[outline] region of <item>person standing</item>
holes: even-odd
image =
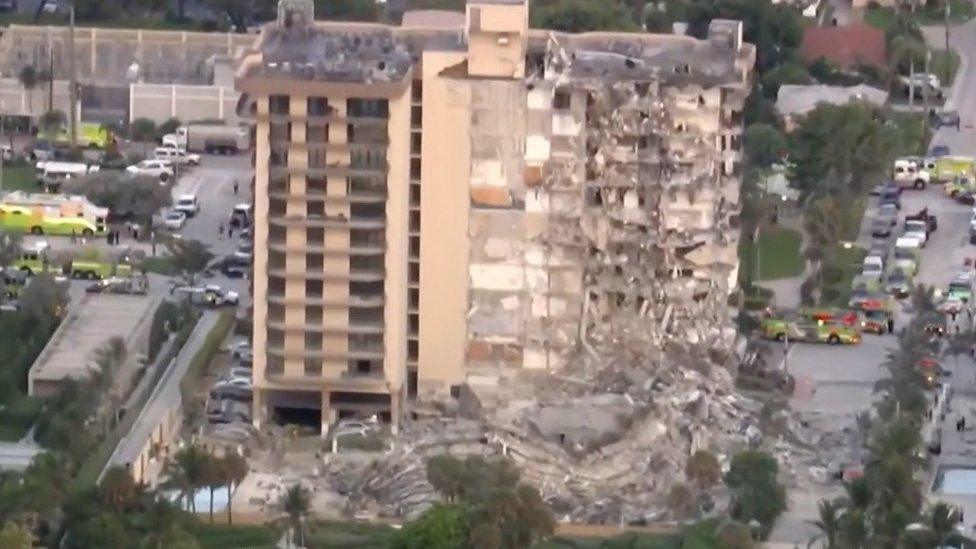
[[[233,183],[233,194],[236,196],[238,193],[239,188],[239,184],[237,180],[235,179]]]
[[[220,222],[218,226],[218,234],[221,239],[223,238],[224,232],[224,226],[222,222]]]

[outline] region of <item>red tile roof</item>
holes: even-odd
[[[801,46],[801,53],[805,61],[813,62],[822,57],[841,68],[846,69],[852,68],[859,64],[870,65],[881,68],[886,67],[886,51],[885,36],[883,31],[862,23],[843,26],[827,27],[808,27],[804,34]]]

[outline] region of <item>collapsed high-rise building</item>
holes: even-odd
[[[465,13],[408,12],[400,26],[315,21],[310,0],[281,0],[278,21],[265,27],[252,53],[242,59],[236,83],[244,95],[240,106],[256,121],[254,264],[254,422],[302,421],[325,426],[344,415],[377,414],[397,425],[425,403],[472,393],[485,406],[503,407],[513,398],[532,398],[534,389],[518,388],[524,376],[624,393],[609,377],[651,387],[655,381],[630,374],[672,360],[692,369],[732,346],[728,298],[736,283],[742,116],[756,49],[742,41],[741,22],[712,20],[705,40],[682,35],[606,32],[571,34],[530,28],[527,0],[468,0]]]

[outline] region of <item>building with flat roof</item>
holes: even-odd
[[[29,370],[28,379],[28,395],[40,397],[51,397],[58,393],[62,382],[67,378],[84,379],[90,374],[96,350],[114,337],[120,337],[125,340],[128,358],[133,359],[136,354],[146,352],[153,314],[160,299],[145,296],[86,294],[80,301],[71,305],[67,314]]]
[[[526,0],[470,0],[462,17],[407,13],[401,26],[314,21],[310,0],[281,0],[277,22],[265,26],[252,52],[242,59],[237,78],[242,110],[255,120],[254,421],[304,421],[325,427],[341,415],[376,414],[398,423],[412,399],[441,399],[466,383],[485,401],[525,370],[559,372],[583,354],[600,355],[594,344],[609,334],[641,333],[650,349],[689,338],[702,343],[729,337],[728,295],[736,283],[742,116],[756,50],[743,42],[741,22],[713,20],[705,40],[687,36],[605,32],[575,34],[529,29]]]

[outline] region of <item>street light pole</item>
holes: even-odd
[[[950,33],[949,20],[951,12],[951,0],[944,0],[945,4],[944,17],[945,39],[945,82],[948,86],[951,75],[951,66]]]
[[[75,9],[74,2],[72,2],[69,9],[69,27],[68,42],[69,64],[69,78],[70,128],[70,141],[72,150],[77,147],[77,118],[80,113],[78,113],[77,81],[75,63],[75,42],[74,38],[75,24]]]

